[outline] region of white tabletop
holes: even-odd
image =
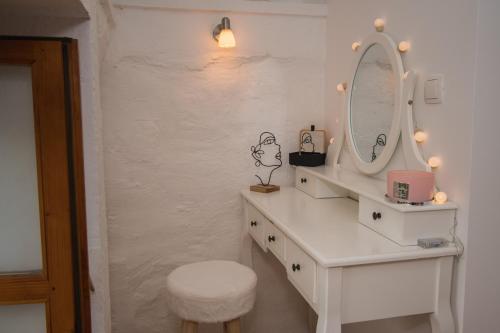
[[[443,248],[425,249],[415,246],[401,246],[359,223],[357,219],[358,213],[358,202],[348,198],[315,199],[293,187],[282,187],[280,191],[269,193],[260,193],[247,190],[241,191],[243,196],[282,231],[320,264],[325,267],[333,267],[427,258],[455,255],[459,252],[453,243]]]

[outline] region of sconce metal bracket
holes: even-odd
[[[214,40],[218,41],[219,40],[219,36],[222,30],[226,29],[230,29],[230,19],[227,17],[223,17],[220,24],[219,24],[214,28],[213,32],[213,36]]]

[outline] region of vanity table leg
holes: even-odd
[[[450,300],[451,296],[451,292],[452,270],[454,257],[442,257],[436,260],[437,269],[436,280],[436,291],[435,308],[434,312],[430,314],[430,320],[432,329],[432,333],[455,333],[455,325],[451,310],[451,305]]]
[[[342,281],[342,267],[327,269],[319,266],[318,271],[318,286],[317,290],[318,296],[318,320],[316,333],[341,333],[341,303]]]

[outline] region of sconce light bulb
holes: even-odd
[[[351,48],[352,46],[352,50],[356,52],[359,48],[361,45],[361,43],[359,42],[353,42]]]
[[[436,168],[440,167],[442,163],[440,158],[435,156],[432,157],[428,159],[428,163],[431,168]]]
[[[218,46],[222,48],[234,48],[236,45],[235,38],[233,33],[231,29],[222,29],[220,33],[218,41]]]
[[[339,93],[341,93],[345,92],[346,88],[346,84],[344,83],[339,83],[336,88]]]
[[[385,23],[384,19],[380,18],[377,18],[374,22],[374,26],[377,32],[382,32],[384,31]]]
[[[444,192],[436,192],[434,196],[434,202],[437,204],[443,204],[447,202],[448,198],[447,199],[447,194]]]
[[[407,52],[410,48],[411,44],[407,41],[401,41],[398,46],[399,51],[402,53],[403,53]]]
[[[428,136],[427,133],[421,130],[416,130],[414,136],[416,142],[418,143],[422,143],[426,141]]]
[[[329,142],[331,143],[329,144],[334,144],[335,140],[335,138],[333,137],[331,137]]]

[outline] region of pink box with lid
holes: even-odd
[[[398,202],[419,203],[423,203],[432,200],[434,195],[435,178],[433,173],[429,172],[412,170],[393,170],[388,172],[387,177],[387,196],[392,200]]]

